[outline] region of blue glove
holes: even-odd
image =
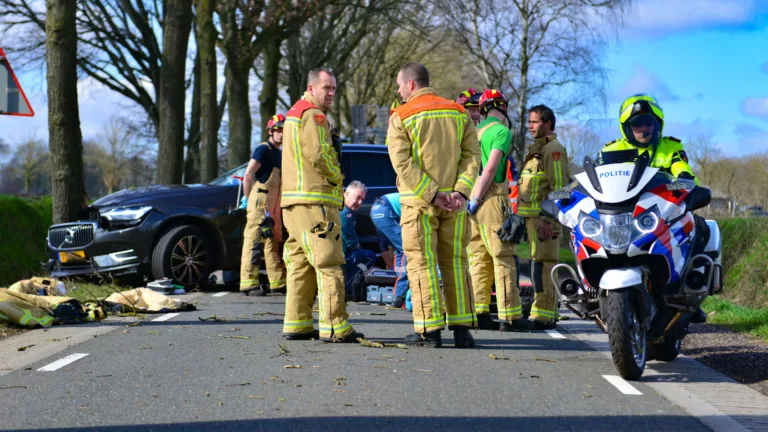
[[[247,196],[243,196],[241,199],[241,202],[239,207],[237,208],[240,209],[245,209],[247,208],[248,198]]]
[[[480,203],[475,199],[471,199],[473,200],[468,201],[468,211],[470,215],[474,215],[477,211],[479,207]]]

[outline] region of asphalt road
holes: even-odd
[[[526,333],[474,332],[478,348],[463,350],[452,348],[451,332],[444,332],[445,349],[372,348],[315,341],[285,341],[280,338],[284,296],[246,297],[234,292],[221,296],[205,293],[196,297],[198,310],[171,317],[149,316],[139,326],[127,327],[125,320],[35,332],[0,344],[0,399],[3,405],[0,426],[3,430],[192,431],[291,431],[298,430],[339,431],[383,430],[390,431],[486,431],[490,429],[524,431],[706,431],[710,428],[644,382],[610,383],[618,374],[608,358],[562,326],[557,333],[535,332]],[[397,342],[412,330],[411,315],[405,310],[388,310],[381,306],[350,304],[350,322],[370,340]],[[36,345],[22,352],[9,353],[31,341]],[[203,322],[198,319],[214,316],[224,320]],[[725,416],[715,410],[704,415]],[[79,359],[61,366],[64,359]]]

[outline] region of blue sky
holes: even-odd
[[[647,92],[657,97],[665,112],[665,134],[683,139],[702,134],[706,135],[728,155],[739,156],[751,153],[768,151],[768,0],[636,0],[627,22],[608,48],[605,63],[609,70],[607,116],[610,129],[602,134],[615,138],[619,136],[618,125],[614,121],[621,100],[634,93]],[[39,82],[45,76],[39,71],[17,71],[37,114],[32,119],[0,116],[0,128],[5,138],[13,144],[31,136],[47,139],[47,109],[43,87]],[[90,80],[80,83],[81,122],[84,138],[95,138],[110,116],[124,114],[128,105],[125,100]]]

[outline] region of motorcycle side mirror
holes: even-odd
[[[549,200],[544,200],[541,204],[542,213],[546,216],[557,220],[558,218],[559,209],[554,200],[548,199]]]
[[[710,189],[702,187],[695,187],[688,195],[685,199],[686,208],[690,211],[692,211],[703,208],[709,205],[711,201],[711,193]]]

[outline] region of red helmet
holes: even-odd
[[[457,99],[456,102],[461,105],[465,107],[469,107],[478,106],[478,103],[480,95],[474,88],[469,88],[462,92]]]
[[[266,129],[269,131],[271,131],[279,129],[283,129],[286,118],[283,114],[277,114],[272,116],[268,122]]]
[[[489,110],[493,108],[497,108],[505,112],[508,107],[508,101],[504,95],[499,91],[495,89],[486,89],[481,96],[479,102],[481,114],[486,114]]]

